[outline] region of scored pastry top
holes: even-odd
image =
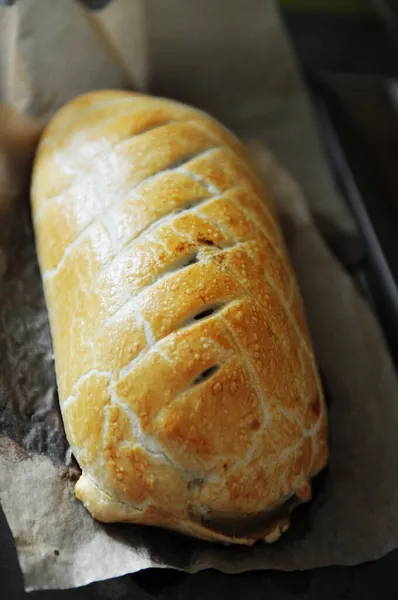
[[[327,461],[326,409],[301,301],[269,195],[240,143],[227,130],[205,114],[179,103],[128,92],[107,91],[90,93],[73,100],[56,115],[45,131],[36,157],[32,187],[32,205],[37,247],[51,326],[61,409],[69,442],[83,472],[75,491],[96,519],[107,521],[127,521],[165,526],[212,540],[252,543],[256,539],[275,540],[287,526],[291,505],[310,499],[310,480]],[[279,515],[282,504],[289,507],[287,514]]]

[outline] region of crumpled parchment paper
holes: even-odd
[[[0,282],[0,500],[14,538],[27,589],[70,588],[150,567],[172,567],[192,572],[209,567],[233,573],[253,569],[306,569],[334,564],[349,565],[378,558],[398,546],[398,453],[397,448],[398,412],[398,381],[375,317],[351,278],[332,253],[317,227],[329,224],[323,232],[342,242],[348,238],[360,247],[355,227],[336,192],[321,151],[309,105],[273,0],[230,0],[227,12],[222,0],[205,0],[201,3],[149,0],[147,5],[148,41],[152,89],[191,102],[212,112],[236,130],[248,142],[258,166],[274,194],[284,233],[305,301],[312,337],[329,396],[331,455],[329,470],[319,483],[312,506],[298,509],[292,529],[274,546],[259,544],[251,549],[216,546],[157,529],[125,525],[105,525],[95,522],[72,494],[77,471],[65,439],[58,406],[49,326],[35,253],[28,201],[23,196],[23,184],[28,175],[31,147],[23,146],[28,156],[13,158],[0,138],[0,160],[4,166],[0,179],[0,202],[10,188],[10,173],[20,172],[21,186],[0,217],[0,242],[5,260]],[[36,100],[48,91],[49,82],[41,69],[41,58],[25,52],[53,52],[53,61],[65,59],[68,51],[42,45],[35,38],[42,21],[30,15],[28,0],[23,11],[18,3],[0,14],[0,32],[13,10],[20,21],[13,38],[23,82],[14,72],[15,85],[0,86],[2,97],[44,121],[70,93],[59,81],[60,91],[45,107]],[[93,70],[96,78],[91,87],[115,87],[115,72]],[[64,6],[77,15],[83,9],[74,2],[55,2],[57,12]],[[72,61],[67,77],[68,84],[74,81]],[[279,164],[280,160],[294,174],[296,181]],[[19,159],[25,167],[20,171],[13,169]],[[121,70],[124,74],[134,72],[132,65]],[[112,3],[102,10],[116,10]],[[36,0],[37,7],[43,7],[43,0]],[[47,19],[52,16],[46,3]]]

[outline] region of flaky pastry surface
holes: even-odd
[[[51,326],[61,409],[68,439],[82,470],[75,493],[98,521],[125,521],[167,527],[209,540],[250,544],[259,539],[273,541],[287,528],[290,509],[283,515],[279,508],[310,499],[310,479],[322,469],[327,459],[326,410],[300,297],[269,196],[247,157],[243,145],[209,116],[179,103],[128,92],[106,91],[89,93],[70,102],[53,118],[42,138],[35,161],[32,188],[32,206],[37,248]]]

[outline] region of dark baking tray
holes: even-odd
[[[336,182],[356,220],[366,247],[366,258],[357,276],[366,284],[366,291],[375,308],[394,360],[398,363],[398,112],[392,99],[391,92],[395,84],[393,80],[380,77],[312,73],[308,75],[308,81],[320,125],[320,131]]]

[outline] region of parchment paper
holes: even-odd
[[[123,525],[106,526],[95,522],[73,495],[73,483],[78,474],[65,441],[58,405],[48,321],[36,259],[28,203],[23,201],[4,212],[0,220],[0,242],[7,260],[0,285],[0,500],[14,537],[27,589],[69,588],[154,566],[196,571],[210,566],[228,572],[267,568],[293,570],[336,564],[349,565],[378,558],[398,545],[398,454],[397,450],[398,408],[397,380],[386,346],[372,311],[315,226],[311,213],[343,260],[346,244],[361,249],[354,225],[335,190],[323,158],[312,116],[289,46],[273,2],[261,0],[231,1],[211,0],[196,2],[150,0],[147,5],[149,59],[152,89],[192,102],[212,112],[246,138],[265,178],[274,193],[285,236],[304,297],[317,356],[330,396],[331,468],[319,485],[313,504],[298,511],[292,529],[274,546],[257,545],[252,549],[215,546],[157,529]],[[14,72],[14,85],[0,86],[3,100],[14,99],[17,106],[45,120],[70,93],[76,69],[79,92],[87,85],[78,64],[65,68],[71,47],[39,44],[35,36],[44,19],[33,16],[31,1],[25,1],[23,13],[20,3],[0,15],[0,31],[11,31],[6,19],[22,19],[14,37],[14,54],[19,56],[22,79]],[[43,54],[52,53],[52,60],[42,62],[44,68],[62,63],[68,85],[58,78],[56,98],[52,96],[45,107],[37,99],[47,95],[50,80],[40,66]],[[113,87],[117,69],[94,69],[95,77],[89,87]],[[265,148],[264,141],[300,182],[298,186]],[[80,15],[78,4],[56,1],[54,11],[69,10]],[[52,17],[46,0],[35,0],[36,10],[46,10],[46,27]],[[7,190],[7,171],[3,169],[0,196]],[[134,56],[127,54],[129,65],[122,72],[133,72]],[[6,156],[5,166],[13,166],[15,157]],[[7,149],[0,142],[0,161]],[[102,65],[109,59],[104,49]]]

